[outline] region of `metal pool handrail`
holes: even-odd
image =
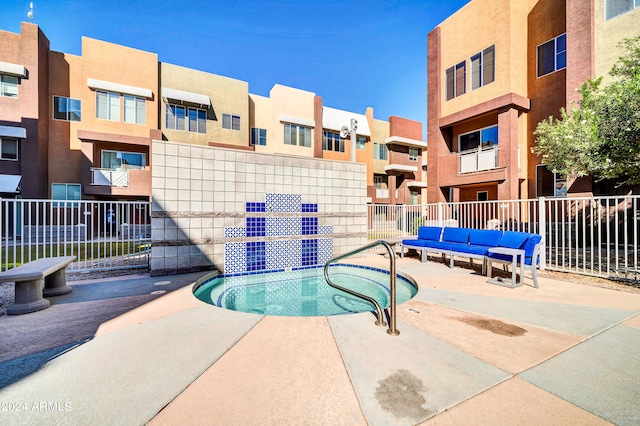
[[[389,326],[387,333],[391,335],[396,336],[400,334],[396,327],[396,269],[395,254],[392,248],[386,241],[380,240],[372,243],[342,255],[336,257],[325,263],[324,270],[325,279],[329,285],[354,296],[365,300],[374,305],[377,313],[377,320],[375,324],[379,326],[383,326],[387,325],[384,319],[383,311],[377,301],[370,297],[365,295],[343,287],[333,283],[329,277],[328,270],[330,264],[351,256],[381,245],[386,248],[389,254],[390,264],[390,311]]]

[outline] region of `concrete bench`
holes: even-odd
[[[66,284],[66,268],[68,264],[75,260],[76,256],[66,256],[62,257],[42,258],[0,273],[0,282],[15,282],[15,303],[7,307],[7,314],[11,315],[29,313],[48,308],[50,304],[49,300],[44,299],[43,295],[48,297],[61,295],[71,292],[72,288]],[[42,278],[44,278],[44,290],[42,286]]]

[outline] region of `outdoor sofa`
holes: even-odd
[[[426,263],[428,253],[435,253],[440,254],[444,257],[449,255],[449,266],[454,267],[454,256],[468,257],[472,263],[474,259],[480,259],[482,263],[482,274],[491,276],[490,268],[494,262],[512,265],[512,275],[511,286],[514,287],[522,284],[524,269],[531,269],[535,288],[539,287],[535,269],[539,263],[540,247],[542,243],[542,237],[538,234],[512,231],[490,230],[483,230],[467,228],[423,226],[419,228],[417,238],[402,240],[401,256],[404,256],[404,248],[415,249],[421,253],[421,261]],[[520,268],[520,283],[516,282],[516,267]],[[502,284],[502,279],[493,279],[491,283]]]

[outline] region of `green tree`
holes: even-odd
[[[539,123],[534,133],[537,139],[537,146],[531,148],[533,152],[542,156],[542,162],[555,172],[571,177],[591,175],[596,179],[613,179],[625,184],[640,184],[640,36],[620,42],[626,52],[611,69],[610,74],[613,78],[610,83],[603,85],[601,77],[587,81],[580,88],[581,100],[577,103],[572,103],[567,110],[562,108],[558,119],[551,117]]]

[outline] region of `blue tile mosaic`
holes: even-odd
[[[247,273],[252,274],[267,270],[271,271],[276,270],[314,267],[333,258],[333,239],[329,237],[317,239],[309,238],[300,240],[301,236],[324,235],[333,235],[333,226],[319,225],[319,217],[301,216],[294,213],[318,213],[318,204],[303,203],[301,194],[281,194],[267,193],[264,202],[246,202],[245,213],[290,213],[273,217],[264,214],[257,217],[247,214],[245,227],[228,227],[224,229],[225,238],[293,237],[298,239],[284,239],[227,243],[225,245],[225,275]]]
[[[266,204],[263,202],[247,202],[246,205],[246,212],[265,212],[266,210]]]
[[[266,235],[266,219],[268,218],[262,217],[246,217],[246,237],[260,237]]]
[[[251,271],[266,270],[265,243],[266,242],[262,241],[260,242],[246,242],[246,270]]]
[[[241,238],[246,236],[246,230],[245,228],[235,227],[226,227],[225,229],[224,227],[224,232],[225,238]]]
[[[302,217],[302,227],[301,232],[302,230],[302,235],[313,235],[318,234],[318,218],[316,217]]]

